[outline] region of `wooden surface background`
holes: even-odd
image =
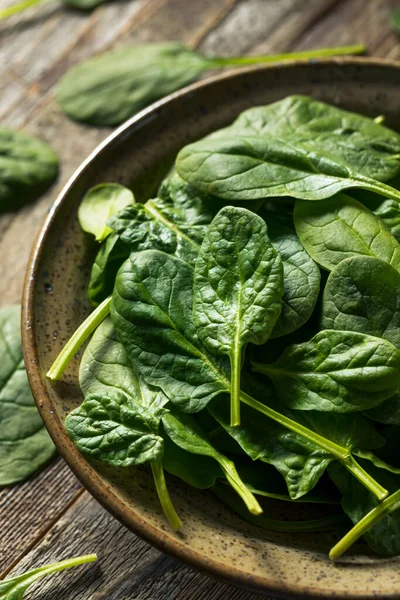
[[[49,142],[60,157],[61,171],[57,184],[39,201],[16,212],[0,215],[0,305],[19,301],[24,274],[30,250],[47,210],[63,185],[82,161],[110,131],[77,125],[62,115],[54,100],[54,90],[58,79],[71,65],[93,54],[117,46],[147,41],[178,40],[211,55],[228,55],[274,53],[313,48],[361,43],[367,44],[369,55],[396,59],[400,58],[400,38],[390,30],[389,13],[396,3],[389,0],[115,0],[98,8],[90,14],[84,14],[65,8],[59,0],[55,0],[0,23],[0,123],[41,137]],[[99,557],[98,563],[44,579],[25,595],[27,599],[58,600],[257,600],[261,596],[214,581],[154,549],[128,531],[106,512],[80,485],[63,460],[59,458],[33,479],[21,485],[0,490],[0,577],[80,554],[96,552]],[[0,9],[8,6],[17,0],[0,0]]]

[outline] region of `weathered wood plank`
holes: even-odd
[[[129,532],[94,501],[86,492],[62,517],[51,529],[41,541],[18,565],[9,575],[15,575],[36,566],[48,563],[52,561],[94,552],[98,554],[98,563],[67,572],[61,573],[50,579],[44,579],[35,586],[35,598],[45,600],[189,600],[259,600],[261,595],[235,589],[225,584],[211,580],[187,567],[174,559],[162,554]]]

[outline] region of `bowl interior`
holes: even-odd
[[[172,477],[168,478],[171,495],[184,524],[181,533],[171,533],[161,513],[147,468],[120,470],[86,462],[79,454],[64,432],[63,422],[69,411],[82,401],[77,379],[79,358],[72,362],[61,382],[52,385],[45,377],[46,372],[63,345],[91,309],[85,295],[89,274],[96,248],[92,238],[81,231],[77,221],[77,208],[84,193],[96,183],[113,181],[132,187],[138,201],[151,197],[178,150],[187,143],[230,122],[245,108],[274,101],[291,94],[306,94],[370,116],[384,114],[389,126],[400,128],[400,70],[394,63],[357,59],[340,59],[317,62],[286,64],[242,71],[197,84],[142,113],[120,128],[82,167],[67,186],[48,217],[33,253],[26,280],[24,307],[24,346],[28,372],[35,397],[47,426],[60,451],[82,482],[99,501],[128,527],[159,547],[210,573],[266,593],[293,595],[371,597],[376,594],[400,595],[400,560],[376,558],[361,544],[338,565],[328,562],[327,552],[342,532],[326,532],[318,534],[287,534],[264,531],[241,520],[209,492],[195,490]],[[269,514],[281,515],[283,505],[270,501]]]

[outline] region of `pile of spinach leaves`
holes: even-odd
[[[66,419],[67,432],[84,455],[120,467],[149,463],[163,510],[174,529],[181,525],[166,485],[165,471],[200,489],[210,488],[238,514],[266,528],[281,531],[316,531],[334,527],[347,518],[356,525],[332,550],[331,557],[336,559],[361,536],[380,555],[400,554],[399,462],[391,459],[400,433],[400,245],[396,237],[400,211],[400,191],[392,185],[400,171],[400,135],[376,121],[303,96],[293,96],[270,105],[247,110],[231,125],[183,148],[154,199],[135,204],[133,193],[118,184],[104,184],[87,192],[78,214],[83,229],[100,242],[87,293],[95,309],[68,342],[47,375],[58,380],[87,338],[94,333],[80,361],[80,383],[84,400]],[[285,502],[326,503],[327,517],[300,522],[272,520],[261,514],[269,497]]]

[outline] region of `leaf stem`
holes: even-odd
[[[110,311],[111,296],[103,301],[86,319],[78,328],[69,340],[60,353],[47,373],[47,377],[52,380],[59,380],[70,362],[82,345],[98,326],[108,315]]]
[[[241,357],[240,340],[235,345],[235,347],[231,357],[231,384],[230,407],[230,425],[233,427],[240,425],[240,403],[241,381]]]
[[[361,44],[357,45],[345,46],[302,51],[272,55],[252,56],[240,57],[209,58],[209,68],[218,68],[223,66],[240,65],[247,65],[272,62],[284,60],[307,59],[344,55],[364,54],[366,50],[365,46]]]
[[[6,8],[0,11],[0,20],[7,18],[15,14],[22,12],[28,8],[32,6],[40,4],[44,4],[53,0],[24,0],[24,1],[16,4],[12,6]]]
[[[379,521],[393,512],[398,509],[400,509],[400,489],[387,498],[363,517],[330,551],[329,556],[332,560],[336,560],[346,551],[363,535],[370,529],[376,525]]]
[[[169,494],[166,483],[163,468],[161,462],[162,461],[150,462],[157,493],[159,499],[165,515],[174,530],[181,528],[182,523],[174,507]]]
[[[219,462],[228,482],[241,498],[252,515],[260,515],[263,511],[259,503],[253,494],[241,479],[233,462],[221,455],[219,459]]]
[[[260,412],[289,429],[301,435],[332,455],[342,463],[344,467],[348,470],[376,497],[381,501],[388,496],[388,491],[372,478],[354,459],[347,448],[343,447],[296,422],[282,414],[261,403],[245,393],[241,391],[241,400],[247,405]]]

